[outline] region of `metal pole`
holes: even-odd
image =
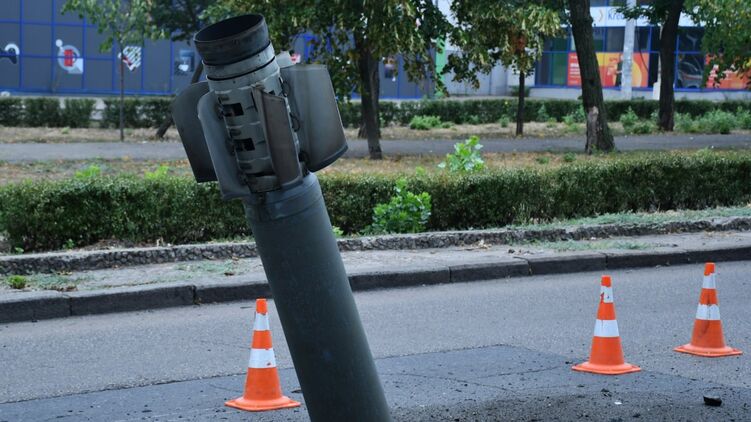
[[[622,57],[621,90],[623,99],[630,100],[632,99],[632,80],[633,48],[635,35],[636,21],[633,19],[628,19],[625,26],[623,52]],[[628,0],[626,5],[630,8],[636,7],[636,0]]]

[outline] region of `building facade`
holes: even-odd
[[[678,97],[718,99],[730,97],[748,97],[747,80],[729,72],[719,84],[711,78],[703,83],[703,75],[707,57],[701,50],[701,41],[705,30],[686,16],[681,16],[676,51],[674,88]],[[600,75],[606,97],[620,97],[621,75],[621,61],[624,44],[626,20],[617,10],[624,0],[593,0],[590,12],[594,22],[594,39],[600,71]],[[538,63],[534,77],[533,96],[546,96],[577,97],[580,90],[580,76],[574,41],[569,29],[563,37],[547,40],[542,58]],[[660,29],[643,19],[637,21],[633,47],[632,84],[635,97],[651,97],[659,95],[654,88],[659,76]]]
[[[125,62],[125,89],[127,95],[171,95],[188,85],[199,57],[193,47],[186,42],[151,41],[139,46],[125,46],[124,57],[119,57],[117,48],[102,52],[99,47],[104,38],[92,24],[72,13],[64,14],[60,12],[65,0],[0,0],[0,93],[28,95],[103,96],[119,94],[120,60]],[[700,51],[703,29],[684,16],[681,20],[676,53],[676,97],[717,99],[730,98],[750,98],[743,79],[730,74],[719,84],[701,82],[707,57]],[[526,79],[532,96],[545,97],[575,98],[580,95],[578,65],[574,43],[569,30],[565,36],[548,40],[535,72]],[[616,10],[625,0],[592,0],[591,12],[594,22],[595,43],[606,98],[620,97],[620,67],[626,21]],[[632,78],[634,97],[655,97],[654,87],[659,75],[659,29],[639,20],[635,33]],[[402,59],[397,55],[383,60],[380,66],[380,97],[390,99],[413,99],[433,96],[434,87],[425,81],[417,83],[410,81],[403,70]],[[498,65],[490,74],[477,75],[481,85],[477,89],[468,84],[453,81],[452,74],[442,78],[451,96],[486,96],[509,95],[518,81],[518,76]],[[295,41],[294,57],[304,60],[310,55],[309,36],[303,35]],[[441,10],[450,17],[450,0],[436,0]],[[445,60],[446,54],[458,53],[455,46],[447,45],[446,50],[437,60]]]
[[[0,0],[0,87],[0,93],[19,95],[108,96],[120,93],[120,59],[125,62],[125,90],[127,95],[171,95],[188,85],[196,65],[200,58],[194,48],[186,42],[172,42],[168,40],[150,41],[143,45],[125,46],[123,58],[116,47],[102,53],[99,47],[104,38],[92,24],[72,13],[61,14],[65,0]],[[420,98],[428,94],[431,88],[408,80],[403,70],[401,58],[396,56],[381,63],[381,95],[385,98]],[[309,52],[308,43],[309,37],[304,35],[297,39],[295,45],[296,58],[307,59]]]

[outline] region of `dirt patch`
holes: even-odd
[[[120,140],[119,129],[88,128],[41,128],[19,127],[8,127],[0,126],[0,143],[77,143],[100,142],[116,142]],[[152,141],[156,142],[179,141],[178,132],[173,128],[169,129],[164,138],[160,139],[155,136],[156,129],[144,128],[146,129],[125,129],[125,142],[135,142]]]
[[[0,126],[0,143],[75,143],[98,142],[119,142],[119,130],[115,129],[87,128],[48,128],[4,127]],[[478,125],[454,125],[448,128],[438,128],[427,130],[416,130],[401,126],[390,126],[382,128],[382,140],[422,140],[426,139],[453,140],[462,140],[474,135],[483,138],[514,138],[515,128],[511,123],[506,129],[497,124],[482,124]],[[584,125],[580,124],[570,128],[561,123],[544,123],[530,122],[525,124],[525,137],[543,138],[548,137],[568,137],[580,136],[584,134]],[[125,129],[125,142],[153,142],[180,141],[177,131],[172,127],[163,138],[159,139],[155,135],[156,129]],[[358,140],[358,129],[348,128],[344,130],[347,139]]]

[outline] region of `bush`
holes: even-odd
[[[654,133],[657,129],[656,124],[651,120],[642,120],[633,125],[630,129],[630,133],[637,134],[649,134]]]
[[[551,120],[551,116],[547,113],[547,109],[544,103],[540,107],[537,112],[536,118],[535,120],[539,122],[548,122]]]
[[[736,126],[735,116],[732,113],[720,110],[713,110],[700,118],[698,122],[699,130],[704,133],[715,134],[713,133],[725,134],[729,134]]]
[[[136,128],[147,127],[147,125],[141,117],[141,100],[138,98],[126,98],[123,105],[124,117],[124,126],[130,128]],[[105,107],[102,118],[102,127],[118,128],[120,119],[120,102],[119,98],[104,99]]]
[[[74,173],[74,178],[78,180],[83,180],[92,178],[97,177],[101,175],[101,168],[95,164],[91,164],[85,168],[78,170]]]
[[[27,286],[28,282],[27,277],[19,275],[12,275],[7,277],[6,281],[9,286],[13,289],[23,289]]]
[[[463,143],[458,143],[454,144],[454,153],[447,154],[445,160],[439,164],[439,168],[447,169],[452,173],[471,173],[485,169],[485,163],[481,157],[480,150],[483,146],[479,142],[478,136],[472,136]]]
[[[439,174],[411,176],[406,179],[406,190],[430,193],[432,209],[426,229],[439,230],[498,227],[510,224],[590,216],[607,213],[678,209],[692,209],[743,204],[751,202],[751,152],[738,151],[723,153],[681,154],[659,153],[626,159],[579,160],[561,167],[542,167],[487,171],[467,175]],[[113,239],[136,242],[153,242],[159,239],[171,243],[186,243],[248,235],[242,207],[238,201],[222,202],[216,184],[197,184],[190,178],[167,176],[153,180],[131,177],[111,177],[101,176],[80,180],[42,181],[13,184],[0,187],[0,231],[5,232],[11,249],[22,248],[27,251],[58,249],[70,239],[77,246],[89,245],[102,240]],[[347,175],[325,174],[320,179],[331,221],[345,233],[358,233],[373,223],[373,209],[377,204],[390,202],[396,177],[380,175]]]
[[[66,99],[64,103],[65,107],[61,111],[61,125],[65,127],[76,128],[85,128],[90,126],[91,116],[94,109],[95,101],[91,99]]]
[[[0,125],[5,126],[21,126],[23,119],[23,103],[21,98],[0,98]]]
[[[451,126],[449,123],[445,123],[441,121],[440,117],[434,116],[426,116],[420,115],[412,118],[409,124],[409,128],[416,130],[427,130],[435,128],[447,128]]]
[[[366,231],[374,234],[385,233],[408,233],[423,232],[431,214],[431,197],[427,192],[423,192],[418,195],[406,190],[406,179],[398,179],[394,189],[395,195],[391,197],[389,203],[377,204],[373,210],[373,223]]]
[[[142,124],[146,127],[150,127],[155,128],[160,126],[167,117],[171,115],[171,108],[172,98],[162,97],[148,97],[141,100],[141,106],[139,111],[142,115]]]
[[[688,133],[697,133],[700,131],[698,123],[696,120],[687,114],[680,113],[676,113],[674,119],[674,128],[676,131]]]
[[[141,128],[158,127],[164,120],[170,112],[172,98],[162,97],[145,97],[143,98],[126,98],[124,104],[125,127],[132,128]],[[106,127],[111,127],[115,128],[119,127],[119,98],[104,99],[105,107],[102,124]]]
[[[499,120],[498,122],[499,124],[502,128],[506,128],[509,126],[510,122],[510,118],[507,116],[502,116]]]
[[[633,128],[636,124],[638,122],[639,118],[629,106],[629,108],[626,113],[620,116],[620,122],[627,133],[631,133]]]
[[[24,125],[32,127],[60,127],[62,121],[61,116],[60,101],[56,98],[41,98],[28,98],[24,99]]]

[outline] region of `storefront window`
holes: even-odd
[[[676,88],[700,89],[703,85],[704,55],[692,54],[679,54],[677,58],[676,80],[675,84]]]

